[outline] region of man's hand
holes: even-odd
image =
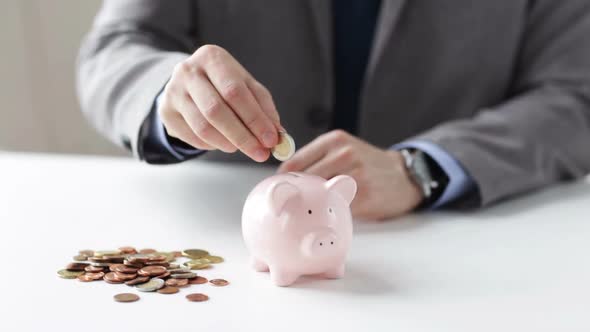
[[[353,216],[362,219],[379,220],[396,217],[408,213],[419,205],[424,197],[417,185],[413,183],[404,165],[404,160],[399,152],[379,149],[341,130],[335,130],[319,137],[309,144],[301,149],[289,160],[283,163],[279,168],[279,172],[300,171],[317,175],[329,179],[340,174],[346,174],[351,176],[358,182],[358,191],[352,205]]]
[[[230,153],[240,150],[254,160],[260,162],[267,160],[270,154],[269,149],[278,143],[278,130],[282,129],[277,111],[269,91],[249,74],[229,53],[219,46],[206,45],[201,47],[190,57],[177,65],[163,93],[163,99],[158,110],[161,119],[169,135],[177,138],[199,149],[206,150],[218,149]]]

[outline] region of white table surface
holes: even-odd
[[[331,331],[590,331],[590,183],[584,182],[564,185],[475,213],[428,213],[382,223],[357,223],[345,278],[337,281],[302,280],[290,288],[274,287],[267,274],[250,271],[240,231],[240,215],[243,202],[251,187],[273,171],[209,163],[194,163],[156,168],[127,159],[117,159],[0,153],[0,281],[0,331],[13,331]],[[137,292],[128,286],[81,282],[57,278],[56,271],[64,266],[79,249],[110,249],[124,245],[170,250],[194,247],[207,249],[226,258],[226,262],[201,273],[208,278],[223,277],[231,282],[231,286],[219,288],[207,285],[191,286],[174,295]],[[112,295],[127,291],[139,293],[141,300],[130,304],[113,302]],[[190,303],[183,296],[191,292],[204,292],[210,296],[210,302]]]

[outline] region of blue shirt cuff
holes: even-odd
[[[411,140],[392,146],[392,149],[399,150],[406,148],[412,148],[420,150],[430,156],[441,168],[448,175],[449,182],[438,200],[433,203],[429,208],[436,209],[456,200],[470,190],[476,184],[473,180],[456,159],[450,154],[437,145],[431,142],[420,140]]]
[[[152,111],[153,116],[150,123],[152,136],[151,138],[153,142],[163,147],[172,155],[179,160],[184,160],[189,157],[193,157],[201,154],[206,151],[193,148],[195,149],[189,149],[177,146],[171,143],[160,118],[157,110],[161,102],[162,94],[161,92],[156,99],[153,112]]]

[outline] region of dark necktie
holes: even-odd
[[[334,57],[335,92],[333,127],[343,129],[356,135],[361,88],[368,61],[381,0],[332,0],[333,11]]]

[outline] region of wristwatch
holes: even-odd
[[[404,159],[406,168],[412,180],[420,189],[424,198],[423,205],[427,205],[437,200],[445,189],[448,182],[448,176],[432,158],[422,151],[417,149],[402,149],[400,152]]]

